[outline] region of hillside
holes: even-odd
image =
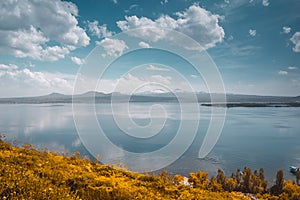
[[[181,97],[183,102],[192,102],[195,94],[199,103],[204,103],[201,105],[208,106],[214,106],[214,104],[207,104],[207,102],[211,102],[211,97],[209,93],[201,92],[193,94],[185,92],[174,93],[141,93],[130,95],[118,93],[109,93],[107,94],[99,92],[90,91],[82,94],[73,95],[68,95],[56,93],[52,93],[48,95],[43,96],[27,97],[22,97],[0,98],[0,104],[30,104],[53,103],[98,103],[109,103],[113,100],[115,102],[128,102],[128,98],[130,102],[178,102],[178,97]],[[300,107],[300,96],[295,97],[279,96],[263,96],[253,95],[231,94],[226,94],[226,99],[228,103],[224,104],[223,99],[223,95],[219,94],[214,94],[215,99],[220,99],[220,103],[215,106],[223,106],[234,107],[238,106],[247,107],[267,107],[265,106],[280,107],[284,106],[287,107]]]
[[[182,184],[182,176],[178,175],[172,176],[164,171],[159,175],[150,175],[137,173],[116,167],[100,164],[96,161],[92,161],[80,158],[76,153],[72,156],[61,156],[56,153],[35,150],[32,146],[27,144],[22,147],[15,147],[6,142],[0,141],[0,199],[250,199],[250,194],[246,195],[240,192],[234,192],[224,191],[221,184],[213,180],[209,181],[206,173],[203,172],[191,173],[189,179],[192,186],[186,186]],[[294,185],[287,181],[283,193],[288,198],[295,193],[300,193],[300,187]],[[271,195],[265,193],[264,198],[271,198]],[[277,200],[277,197],[272,198]]]

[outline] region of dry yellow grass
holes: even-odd
[[[15,147],[8,143],[0,140],[0,199],[88,199],[154,199],[210,199],[251,199],[242,193],[238,192],[216,191],[199,187],[190,187],[179,184],[174,184],[173,177],[165,173],[156,176],[132,172],[101,164],[84,159],[78,158],[78,156],[61,156],[54,153],[39,151],[28,145],[21,147]],[[175,179],[181,179],[178,174]],[[272,197],[269,194],[268,198]]]

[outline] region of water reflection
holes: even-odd
[[[199,170],[208,171],[211,175],[215,175],[218,168],[222,168],[228,176],[237,169],[246,166],[256,169],[261,167],[265,168],[267,178],[272,181],[275,176],[277,170],[281,168],[285,170],[285,176],[289,178],[295,178],[288,173],[288,165],[299,165],[300,159],[300,108],[228,108],[226,122],[221,137],[211,153],[205,159],[198,159],[198,152],[204,136],[211,116],[209,108],[201,107],[199,130],[192,144],[184,154],[174,163],[166,168],[171,172],[186,175],[191,171]],[[80,140],[75,127],[71,105],[67,104],[61,106],[43,105],[0,105],[0,131],[7,135],[8,141],[16,137],[22,142],[29,142],[42,149],[46,148],[53,151],[62,151],[71,153],[78,150],[84,155],[91,156]],[[168,104],[164,106],[167,115],[165,125],[159,134],[146,138],[133,138],[126,135],[117,127],[113,120],[109,104],[98,104],[96,108],[96,117],[112,142],[123,148],[124,152],[110,149],[106,146],[101,145],[101,141],[95,141],[97,132],[91,127],[87,142],[93,144],[95,149],[106,154],[107,161],[119,163],[127,159],[125,151],[136,152],[143,152],[154,151],[163,147],[173,138],[180,123],[179,107],[175,104]],[[139,125],[145,126],[150,122],[149,115],[149,104],[132,104],[130,110],[132,119]],[[152,165],[159,159],[168,159],[172,152],[168,154],[160,154],[160,158],[152,157],[138,158],[133,167],[137,170],[147,165]],[[93,109],[92,105],[82,105],[82,117],[86,119],[86,126],[88,126]],[[126,116],[127,110],[120,104],[118,115]],[[192,110],[188,116],[182,120],[192,121],[194,114]],[[154,113],[155,119],[160,119],[162,113]],[[172,151],[176,151],[182,145],[178,142]],[[188,127],[186,133],[189,134]]]

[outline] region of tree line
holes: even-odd
[[[282,169],[277,171],[275,183],[268,188],[269,184],[265,177],[265,173],[263,168],[253,171],[249,167],[245,167],[243,171],[237,169],[236,173],[232,173],[230,177],[226,177],[223,171],[219,169],[216,176],[217,177],[213,176],[209,179],[208,173],[200,171],[190,173],[188,178],[188,182],[190,185],[190,187],[213,191],[216,192],[221,192],[226,191],[231,192],[235,191],[244,193],[253,194],[257,196],[262,198],[275,199],[298,200],[300,199],[300,186],[294,183],[290,180],[285,181],[284,176],[284,172]],[[178,185],[182,184],[184,177],[179,175],[175,175],[172,180],[174,184]],[[162,172],[162,174],[166,174],[166,172]],[[299,180],[297,178],[297,183]]]

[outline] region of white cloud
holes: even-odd
[[[30,67],[31,68],[35,67],[35,64],[34,64],[30,62],[29,61],[26,65],[25,63],[25,67]]]
[[[278,70],[278,75],[287,75],[289,73],[287,71],[281,70],[279,72]]]
[[[226,4],[230,4],[230,1],[229,0],[225,0],[224,1]]]
[[[108,55],[109,56],[116,57],[122,55],[123,51],[129,48],[123,40],[116,39],[106,38],[100,41],[96,41],[96,44],[101,46],[105,49],[106,53],[106,54],[101,56],[105,56],[104,57]]]
[[[150,48],[150,45],[147,43],[142,41],[138,43],[139,46],[143,48]]]
[[[133,75],[129,73],[117,80],[116,87],[114,90],[115,92],[119,92],[125,94],[130,94],[134,91],[140,86],[144,85],[147,82]]]
[[[256,30],[253,29],[249,29],[249,34],[254,37],[255,35],[256,37]]]
[[[163,5],[168,3],[168,0],[164,0],[160,1],[160,4]]]
[[[118,0],[112,0],[113,3],[116,4],[118,3]]]
[[[228,41],[232,41],[234,38],[231,34],[228,38]]]
[[[140,6],[137,4],[132,4],[131,6],[130,4],[129,10],[131,10]]]
[[[75,57],[71,57],[72,62],[78,65],[82,65],[84,62],[84,60],[74,56]]]
[[[125,94],[140,93],[147,92],[151,92],[158,89],[162,87],[158,85],[175,90],[175,87],[179,85],[179,83],[173,82],[172,81],[172,77],[168,76],[156,75],[140,78],[132,74],[129,73],[124,76],[123,76],[119,79],[117,81],[115,85],[114,92],[119,92]]]
[[[283,33],[287,34],[290,33],[291,29],[290,27],[285,26],[281,29],[283,29]]]
[[[251,3],[255,0],[249,0],[249,3]]]
[[[287,68],[290,70],[295,70],[299,68],[292,66],[291,66]]]
[[[159,26],[158,22],[157,22],[145,17],[138,18],[137,16],[129,16],[131,17],[125,16],[125,21],[118,21],[117,24],[119,28],[123,31],[127,31],[131,29],[139,28],[141,29],[137,29],[135,32],[131,33],[133,36],[137,37],[141,37],[141,38],[153,41],[157,41],[166,37],[166,32],[157,26]],[[143,27],[148,27],[152,28],[151,30],[147,29],[143,29]],[[164,28],[168,28],[166,27],[161,27]]]
[[[41,72],[37,71],[32,71],[28,68],[20,69],[16,66],[12,65],[12,69],[4,71],[0,71],[0,79],[1,77],[0,87],[3,95],[4,94],[7,96],[30,96],[37,95],[46,94],[54,92],[58,92],[71,94],[73,89],[73,84],[76,77],[73,75],[58,73]],[[2,63],[0,66],[4,66]]]
[[[4,65],[6,64],[0,64],[0,70],[10,70],[8,71],[18,69],[18,66],[13,64]]]
[[[126,31],[131,29],[140,28],[135,31],[129,33],[133,36],[145,39],[145,40],[156,41],[164,39],[172,40],[172,38],[165,29],[169,29],[178,31],[186,34],[194,39],[202,45],[206,49],[213,47],[218,43],[223,41],[225,35],[224,30],[218,23],[222,17],[218,15],[212,13],[202,8],[198,5],[194,4],[184,11],[176,13],[176,18],[173,18],[167,15],[164,15],[155,20],[144,17],[130,16],[126,16],[124,21],[118,21],[117,24],[122,31]],[[151,28],[151,30],[142,28],[147,28]]]
[[[168,76],[156,75],[152,75],[149,80],[149,81],[162,84],[165,85],[169,85],[167,86],[171,85],[172,77]]]
[[[78,26],[78,22],[76,18],[78,15],[78,9],[74,3],[58,0],[49,1],[45,0],[42,0],[38,2],[27,0],[22,1],[0,1],[0,11],[1,15],[0,22],[0,52],[12,55],[18,57],[29,57],[38,60],[46,60],[53,61],[62,58],[72,50],[74,50],[79,47],[86,46],[89,44],[90,39],[82,28]],[[55,46],[51,46],[50,43],[55,43]]]
[[[296,32],[292,37],[291,39],[290,37],[290,42],[291,40],[294,45],[295,43],[295,47],[293,47],[293,51],[296,52],[300,52],[300,32]]]
[[[128,73],[116,80],[110,79],[101,79],[97,86],[97,91],[101,91],[107,93],[113,92],[117,92],[125,94],[140,93],[149,93],[156,92],[164,90],[165,91],[190,91],[190,87],[181,77],[171,73],[167,77],[160,74],[152,74],[147,76],[138,74],[134,74],[132,73]],[[91,81],[87,81],[86,80],[87,84]]]
[[[270,3],[269,0],[262,0],[263,7],[264,6],[269,6]]]
[[[193,74],[189,76],[193,77],[191,78],[197,78],[198,76]]]
[[[113,35],[113,32],[112,32],[107,29],[107,25],[106,24],[100,25],[99,26],[99,22],[96,20],[92,22],[88,21],[88,23],[87,21],[89,30],[92,34],[93,35],[99,37],[97,38],[102,38],[109,37]]]
[[[136,4],[134,4],[130,5],[131,6],[127,9],[123,11],[126,13],[129,13],[131,10],[136,9],[140,6]]]
[[[40,55],[39,59],[47,61],[53,61],[64,58],[67,53],[68,55],[70,51],[69,50],[67,47],[55,46],[49,46],[47,47],[41,51],[41,55]]]
[[[158,71],[170,71],[170,69],[163,67],[161,67],[155,66],[151,64],[145,69],[149,70]]]

